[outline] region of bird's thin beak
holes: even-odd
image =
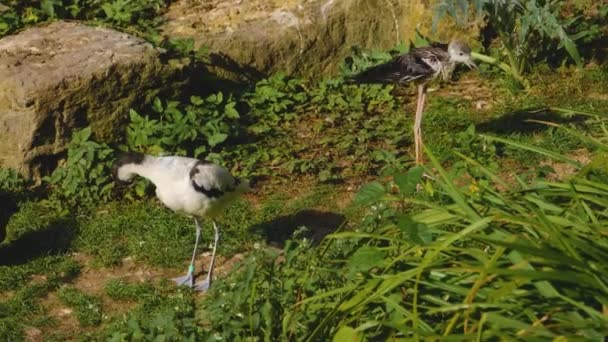
[[[475,69],[478,70],[478,66],[471,60],[468,61],[464,63],[471,69]]]

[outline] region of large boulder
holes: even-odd
[[[17,34],[0,39],[0,167],[14,168],[26,176],[37,177],[54,168],[58,154],[64,151],[74,129],[91,125],[96,140],[112,142],[124,132],[119,125],[125,122],[129,108],[145,101],[145,96],[153,93],[159,86],[163,67],[158,58],[159,52],[144,40],[106,28],[89,26],[71,22],[55,22],[47,25],[29,28]]]
[[[424,35],[430,35],[439,40],[445,41],[456,36],[464,37],[477,35],[477,27],[471,27],[465,31],[460,31],[448,22],[443,22],[436,33],[431,32],[435,0],[421,1],[379,0],[282,0],[211,0],[205,1],[179,0],[172,3],[166,15],[167,20],[163,31],[170,36],[194,39],[198,46],[208,46],[215,55],[211,63],[219,66],[214,70],[229,78],[245,80],[281,71],[306,77],[315,77],[336,72],[341,60],[348,55],[352,46],[370,49],[388,49],[403,41],[413,40],[417,30]]]

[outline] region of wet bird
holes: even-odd
[[[410,82],[415,82],[418,86],[417,104],[414,127],[414,135],[416,164],[423,164],[422,148],[423,144],[421,126],[427,91],[427,86],[429,82],[439,77],[447,81],[451,76],[457,63],[462,63],[472,69],[477,67],[472,59],[470,46],[463,42],[455,40],[447,44],[434,44],[430,46],[412,49],[408,53],[397,56],[385,63],[369,68],[351,78],[358,83],[375,83],[403,85]]]
[[[196,290],[205,291],[210,287],[215,260],[216,250],[220,236],[219,229],[214,219],[231,201],[244,192],[251,190],[249,182],[232,176],[229,171],[222,167],[205,160],[176,156],[164,156],[158,157],[137,153],[125,153],[118,157],[114,166],[114,171],[116,179],[122,182],[129,182],[137,175],[149,179],[156,187],[156,195],[163,204],[174,211],[194,217],[196,232],[194,248],[191,261],[186,275],[173,279],[179,285],[186,285]],[[203,218],[211,218],[215,232],[212,256],[206,280],[199,284],[194,283],[195,257],[201,233],[199,219]]]

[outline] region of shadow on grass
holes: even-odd
[[[7,233],[6,231],[6,227],[11,216],[18,211],[18,206],[16,201],[14,197],[8,194],[0,192],[0,203],[2,203],[0,210],[0,243],[2,243],[6,237]],[[0,263],[3,261],[0,257]]]
[[[253,226],[251,229],[255,231],[261,231],[268,244],[283,248],[286,241],[291,238],[298,229],[304,227],[306,228],[300,236],[312,240],[313,244],[317,244],[327,235],[337,230],[345,221],[345,216],[335,213],[306,209],[298,212],[292,215],[284,216]]]
[[[558,113],[554,112],[547,108],[532,108],[506,113],[499,117],[476,125],[477,132],[482,133],[493,133],[506,135],[516,133],[531,134],[547,130],[550,126],[537,121],[544,121],[558,124],[581,123],[586,119],[580,115],[567,117]]]
[[[70,217],[64,217],[54,220],[45,228],[25,233],[16,240],[10,242],[4,245],[0,245],[0,266],[4,266],[24,264],[38,257],[63,253],[69,249],[75,234],[77,225],[75,220]]]

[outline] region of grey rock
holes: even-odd
[[[337,72],[340,63],[349,53],[352,46],[368,49],[388,49],[403,41],[413,40],[417,30],[424,34],[431,34],[434,0],[422,1],[384,0],[211,0],[204,1],[189,0],[179,0],[172,3],[166,15],[167,21],[163,28],[166,35],[194,39],[198,46],[208,46],[213,54],[212,63],[216,67],[211,69],[222,77],[246,81],[279,72],[313,78],[317,78]],[[459,31],[448,22],[440,24],[438,31],[432,35],[438,40],[449,41],[454,35],[468,37],[478,34],[477,27],[471,27],[467,32]]]
[[[91,125],[96,141],[113,142],[124,133],[121,124],[126,122],[129,108],[146,101],[146,96],[159,89],[164,68],[159,60],[159,51],[144,40],[106,28],[88,26],[73,22],[54,22],[47,25],[29,28],[17,34],[0,39],[0,167],[13,168],[27,176],[38,177],[52,170],[57,161],[58,155],[64,151],[74,129]]]

